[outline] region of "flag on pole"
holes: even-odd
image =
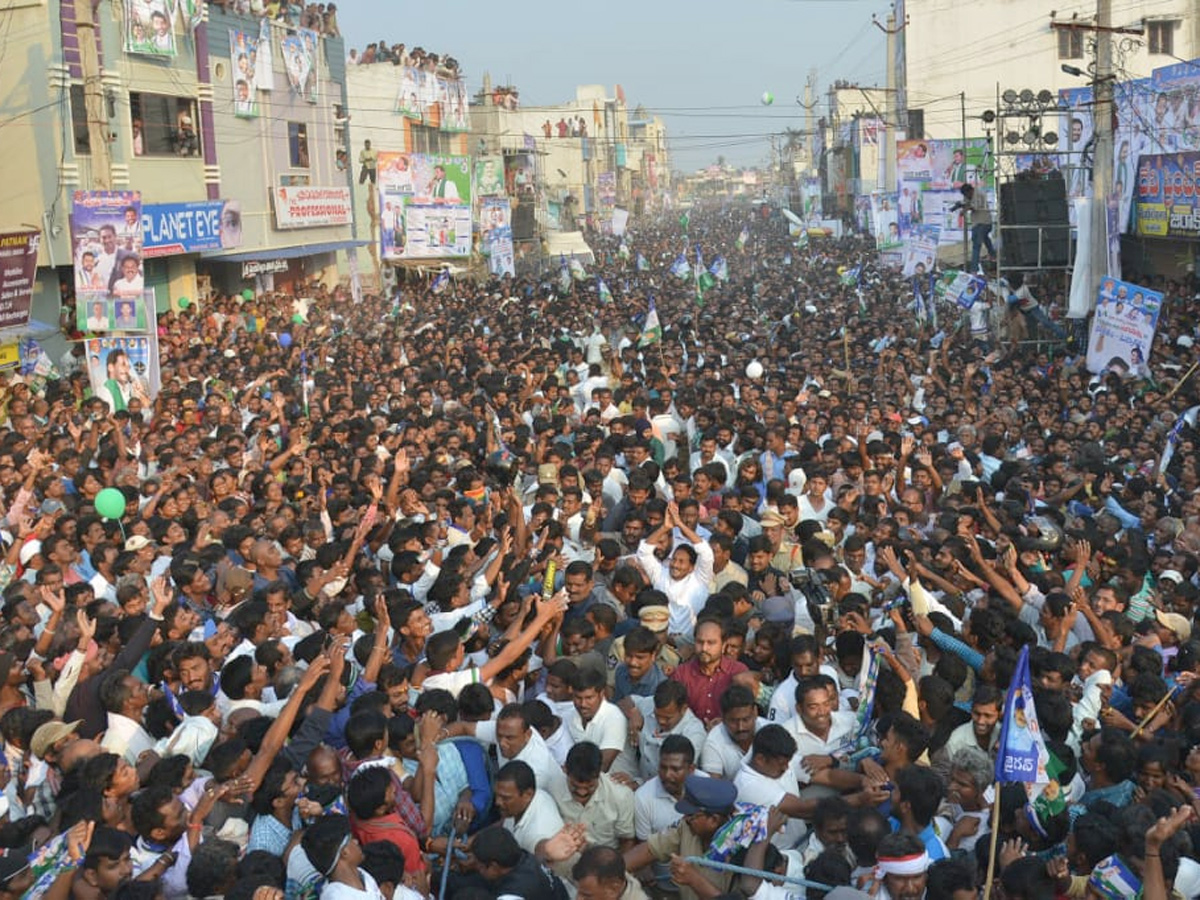
[[[747,227],[743,227],[740,232],[736,242],[737,249],[740,251],[744,249],[750,237],[749,229]]]
[[[577,281],[583,281],[587,278],[587,274],[583,265],[579,259],[572,257],[569,261],[569,270],[572,277]]]
[[[611,291],[602,277],[597,277],[597,287],[600,303],[606,305],[613,303],[613,297]]]
[[[560,255],[559,289],[562,293],[566,293],[570,291],[571,283],[571,275],[565,255]]]
[[[697,243],[696,248],[695,282],[696,298],[698,304],[703,304],[704,293],[712,287],[716,283],[714,278],[705,268],[700,246]]]
[[[1180,438],[1181,433],[1185,424],[1190,427],[1195,427],[1198,415],[1200,411],[1200,405],[1187,409],[1175,422],[1167,436],[1165,445],[1162,453],[1157,471],[1165,475],[1168,466],[1172,459]]]
[[[630,256],[630,251],[627,244],[622,240],[619,246],[618,253],[619,258],[623,260],[628,260]]]
[[[714,260],[709,270],[711,275],[719,281],[723,282],[728,280],[728,269],[726,259],[722,256],[718,255]]]
[[[1032,785],[1044,785],[1052,781],[1047,771],[1049,754],[1039,727],[1034,701],[1029,663],[1029,646],[1022,647],[1006,698],[995,764],[995,778],[998,783],[1022,782]]]
[[[856,285],[859,281],[861,270],[861,266],[847,269],[840,275],[840,284],[844,286]]]
[[[636,257],[635,265],[637,272],[646,271],[649,269],[649,265],[644,255],[639,252]]]
[[[449,284],[450,278],[449,270],[442,270],[434,279],[430,288],[434,294],[441,294]]]
[[[681,252],[671,266],[669,271],[676,277],[682,279],[686,279],[691,273],[691,267],[687,260],[685,253]]]
[[[806,249],[809,245],[809,236],[807,230],[802,230],[797,237],[796,243],[797,249]]]
[[[679,219],[679,223],[683,232],[686,234],[690,223],[690,212],[684,211]]]
[[[650,346],[661,341],[662,337],[662,329],[653,297],[650,297],[648,311],[641,334],[638,341],[638,347],[642,348]]]

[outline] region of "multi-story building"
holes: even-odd
[[[925,133],[917,136],[940,138],[958,137],[962,128],[964,92],[968,137],[984,136],[984,124],[979,118],[983,111],[996,108],[998,90],[1057,91],[1086,85],[1088,79],[1063,72],[1063,64],[1086,71],[1094,56],[1095,3],[1047,3],[1036,0],[1008,0],[966,4],[953,0],[907,0],[906,55],[907,104]],[[1153,69],[1200,55],[1200,16],[1193,0],[1164,0],[1150,4],[1137,0],[1112,0],[1112,27],[1144,30],[1143,35],[1114,34],[1114,66],[1121,81],[1149,76]]]
[[[354,245],[347,172],[337,168],[338,110],[346,104],[343,41],[310,33],[307,42],[295,31],[210,7],[188,22],[180,4],[145,4],[153,18],[153,34],[138,18],[141,7],[119,2],[94,6],[98,68],[92,81],[102,90],[98,121],[89,121],[84,88],[88,80],[87,25],[76,21],[76,4],[68,0],[6,0],[8,44],[0,76],[6,167],[13,174],[0,198],[0,221],[6,229],[33,225],[41,229],[34,317],[56,321],[61,284],[72,284],[71,214],[74,192],[93,190],[140,191],[145,242],[144,280],[161,308],[181,297],[202,298],[208,290],[238,291],[255,285],[254,268],[273,270],[280,283],[318,276],[332,283],[337,277],[336,252]],[[94,153],[93,140],[103,140],[106,152]],[[159,8],[180,12],[169,22]],[[220,227],[225,239],[217,242],[212,231]]]

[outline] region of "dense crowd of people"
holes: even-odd
[[[854,238],[797,248],[779,217],[747,207],[693,210],[686,236],[675,221],[643,224],[622,239],[595,237],[597,261],[588,277],[413,285],[353,304],[344,290],[218,298],[160,318],[162,390],[114,412],[78,368],[50,381],[0,375],[2,532],[0,897],[326,900],[517,897],[527,900],[975,898],[993,869],[997,896],[1013,899],[1200,897],[1195,805],[1200,782],[1200,644],[1192,639],[1200,552],[1200,490],[1190,409],[1200,392],[1186,377],[1199,323],[1173,282],[1145,377],[1089,376],[1071,346],[1007,342],[1001,316],[913,313],[911,285],[872,264],[868,245]],[[1003,699],[1025,646],[1051,781],[1038,792],[994,780]],[[729,277],[704,289],[667,273],[682,249],[727,258]],[[98,515],[100,491],[116,487],[127,501],[119,520]]]
[[[207,0],[229,13],[268,19],[289,27],[313,30],[326,37],[341,37],[337,17],[337,7],[335,3],[292,2],[292,0]]]

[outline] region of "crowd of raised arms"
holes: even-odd
[[[89,391],[84,359],[69,353],[59,379],[0,376],[0,737],[0,899],[355,900],[830,898],[969,900],[985,890],[1009,900],[1200,897],[1196,800],[1200,785],[1200,644],[1192,639],[1200,543],[1196,434],[1180,415],[1200,402],[1188,372],[1200,326],[1181,284],[1158,282],[1167,297],[1149,365],[1135,374],[1088,374],[1072,342],[1010,341],[1004,290],[966,315],[948,305],[918,320],[907,281],[875,265],[867,243],[816,237],[800,249],[779,216],[747,207],[692,210],[686,234],[675,219],[643,223],[621,238],[592,236],[597,258],[583,273],[403,287],[353,303],[346,288],[216,298],[160,318],[161,391],[113,407]],[[1006,694],[1026,647],[1050,784],[995,784],[994,762]],[[706,285],[667,270],[696,251],[726,260],[728,276]],[[1058,286],[1029,272],[1024,283],[1052,302]]]

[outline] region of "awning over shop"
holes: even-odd
[[[201,253],[201,258],[209,261],[234,263],[278,259],[290,259],[329,253],[368,246],[369,242],[364,240],[343,241],[300,245],[290,247],[266,249],[249,252],[223,254],[219,252]]]

